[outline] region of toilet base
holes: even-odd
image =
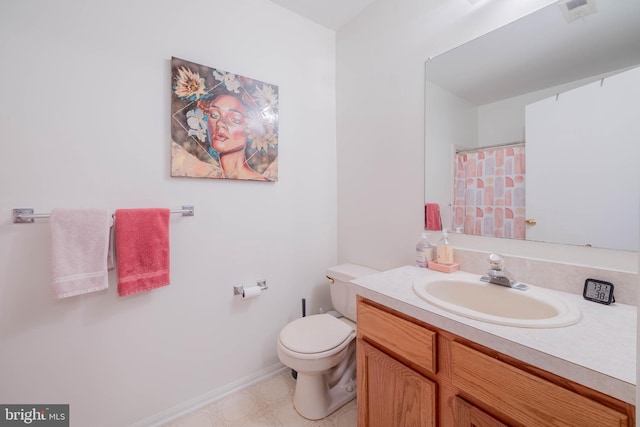
[[[337,366],[327,373],[311,374],[298,372],[293,402],[296,411],[305,418],[312,420],[318,420],[326,417],[356,397],[356,372],[355,347],[353,344],[349,355]]]

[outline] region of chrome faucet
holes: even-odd
[[[491,254],[489,258],[490,265],[490,269],[487,271],[486,276],[482,276],[480,280],[494,284],[520,290],[524,290],[528,289],[528,286],[517,281],[513,277],[504,267],[504,260],[499,254]]]

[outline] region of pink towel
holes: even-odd
[[[440,213],[439,209],[439,205],[435,203],[425,203],[425,229],[430,230],[436,231],[442,229]]]
[[[118,280],[118,295],[124,296],[146,291],[165,286],[170,284],[169,271],[169,221],[170,211],[166,209],[117,209],[115,215],[115,233]]]
[[[52,287],[54,294],[58,299],[106,289],[108,285],[107,258],[109,242],[109,236],[112,219],[109,210],[89,209],[80,210],[70,209],[53,209],[50,214]]]

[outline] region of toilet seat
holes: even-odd
[[[331,355],[340,351],[350,343],[355,336],[355,331],[353,327],[329,314],[319,314],[301,318],[293,321],[286,325],[280,332],[279,339],[282,349],[294,357],[302,359],[315,359]]]

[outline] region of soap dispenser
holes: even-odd
[[[435,256],[435,248],[429,241],[429,235],[426,229],[422,233],[420,241],[416,244],[416,266],[424,268],[427,268],[429,264],[434,260]]]
[[[448,235],[446,229],[443,229],[442,233],[442,237],[438,243],[436,253],[436,262],[443,265],[450,265],[454,264],[453,253],[453,248],[450,244],[448,239]]]

